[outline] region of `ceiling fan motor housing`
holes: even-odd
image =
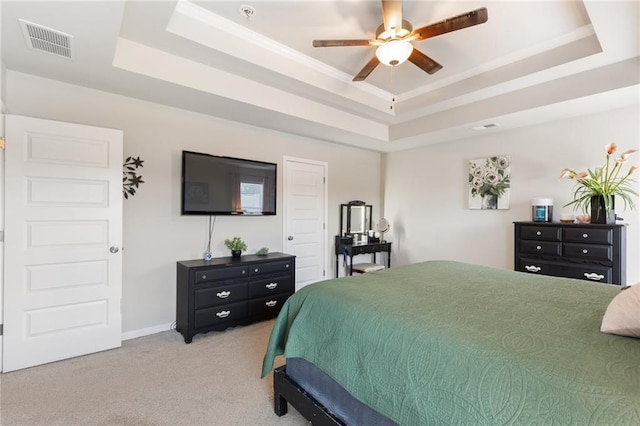
[[[402,20],[402,28],[398,30],[393,31],[385,31],[384,24],[382,24],[377,28],[376,33],[376,39],[382,41],[388,41],[394,39],[400,39],[412,34],[413,28],[410,22],[406,20]]]

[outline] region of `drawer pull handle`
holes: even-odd
[[[543,248],[539,245],[537,246],[536,247],[537,250],[541,250]]]
[[[588,250],[587,249],[583,249],[582,252],[583,254],[587,254],[588,252]]]
[[[290,264],[286,264],[286,268],[289,268],[290,266]]]
[[[267,283],[265,287],[270,290],[272,290],[276,288],[278,284],[276,283],[269,283],[268,285]]]
[[[247,273],[246,272],[245,270],[242,270],[242,273],[243,275]]]
[[[257,268],[255,268],[254,271],[256,273],[258,273],[259,269]]]
[[[216,294],[217,296],[218,297],[222,299],[229,297],[231,294],[231,292],[229,291],[223,291]]]
[[[527,271],[532,272],[538,272],[542,269],[541,268],[534,265],[526,265],[525,268]]]
[[[206,279],[207,277],[207,275],[202,275],[202,279]]]
[[[538,236],[542,235],[541,234],[541,231],[537,231],[536,234]]]
[[[583,233],[582,236],[584,238],[588,238],[588,234],[587,233]]]
[[[268,307],[273,307],[277,305],[277,301],[273,300],[271,300],[267,302],[264,304]]]
[[[230,311],[223,311],[216,313],[216,316],[220,318],[225,318],[229,316],[230,315]]]
[[[595,273],[584,273],[584,275],[587,279],[597,281],[604,279],[604,275],[599,274]]]

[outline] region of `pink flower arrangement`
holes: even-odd
[[[577,181],[574,190],[574,200],[564,206],[574,205],[574,209],[582,208],[585,213],[590,206],[591,198],[600,196],[604,199],[605,211],[613,211],[613,199],[615,195],[623,200],[625,207],[634,208],[633,197],[638,195],[633,188],[631,176],[637,168],[632,165],[626,173],[622,172],[623,165],[627,162],[630,155],[638,151],[637,149],[628,150],[624,152],[616,159],[611,159],[617,150],[617,145],[612,142],[605,146],[606,161],[604,166],[583,172],[577,172],[571,168],[566,168],[562,170],[560,178],[568,178]]]

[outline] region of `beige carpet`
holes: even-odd
[[[272,375],[260,380],[262,360],[273,321],[268,321],[247,326],[195,336],[191,344],[185,344],[179,332],[170,331],[123,342],[121,348],[0,375],[0,405],[2,425],[259,425],[298,426],[309,424],[291,406],[287,415],[279,418],[273,413],[272,386]]]

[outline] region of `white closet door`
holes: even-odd
[[[326,180],[327,164],[308,160],[285,158],[285,252],[296,256],[296,291],[305,286],[325,279],[327,254],[326,247]]]
[[[122,239],[122,131],[9,115],[6,119],[5,184],[5,238],[3,371],[5,372],[121,346],[121,317],[122,257],[120,247]]]

